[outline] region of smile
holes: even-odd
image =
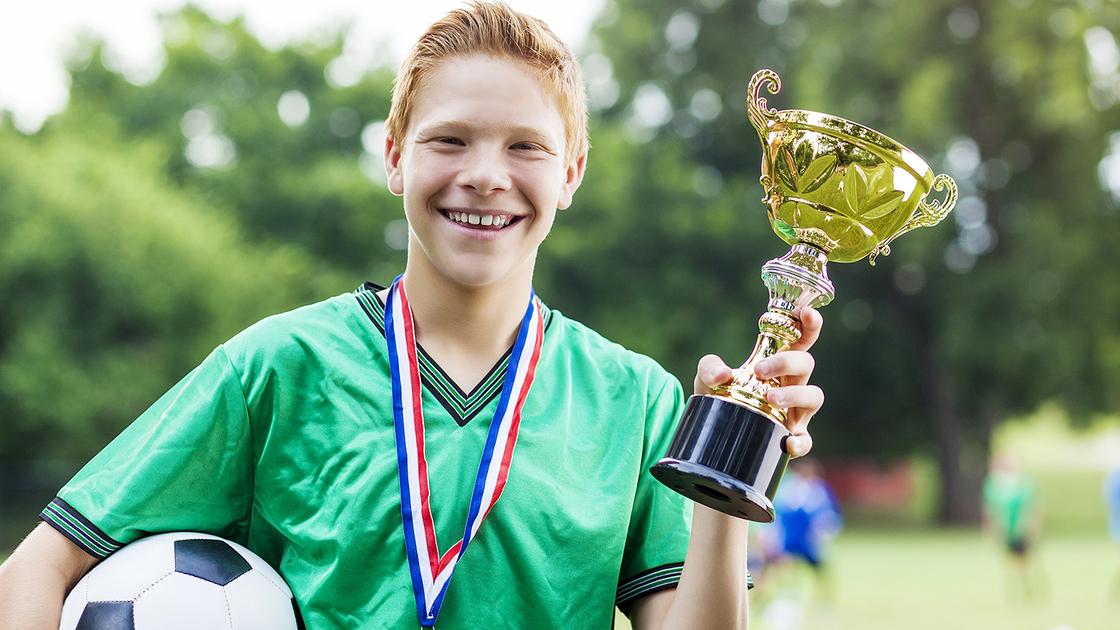
[[[511,215],[481,215],[472,213],[451,211],[445,211],[444,214],[452,221],[459,224],[474,227],[484,227],[494,229],[500,229],[505,227],[514,221],[515,217]]]

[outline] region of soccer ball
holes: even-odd
[[[290,589],[276,571],[260,558],[240,545],[208,534],[176,532],[146,537],[123,547],[99,564],[80,580],[65,601],[59,630],[303,630],[304,626]]]

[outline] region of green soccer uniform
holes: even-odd
[[[384,330],[384,309],[371,284],[355,292],[260,321],[216,350],[89,463],[44,511],[41,517],[90,553],[101,558],[139,537],[163,531],[202,531],[243,543],[279,570],[293,589],[309,628],[399,628],[419,625],[402,530],[390,376]],[[437,621],[438,628],[610,628],[616,601],[621,605],[677,583],[688,543],[691,503],[655,481],[647,470],[665,452],[684,401],[679,383],[651,360],[622,348],[546,307],[544,340],[536,377],[525,405],[509,478],[503,494],[458,565]],[[508,353],[473,392],[463,394],[420,348],[431,502],[441,554],[462,537],[473,482],[509,359]]]
[[[1023,475],[991,474],[985,480],[983,487],[983,499],[991,517],[999,527],[1010,549],[1021,553],[1029,542],[1030,518],[1036,492],[1035,484],[1031,479]]]

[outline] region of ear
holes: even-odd
[[[399,147],[391,137],[386,137],[384,155],[384,161],[387,177],[387,182],[388,188],[394,195],[401,196],[404,192],[403,175],[402,170],[401,159],[402,155]]]
[[[571,205],[574,194],[580,185],[582,181],[585,170],[587,157],[586,151],[578,157],[574,162],[567,167],[564,174],[564,180],[561,186],[557,207],[559,209],[566,209]]]

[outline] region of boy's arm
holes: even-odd
[[[697,504],[694,511],[692,532],[683,571],[676,589],[658,592],[635,602],[631,610],[631,621],[636,630],[742,630],[748,627],[747,521],[729,516]],[[788,409],[788,427],[794,435],[786,441],[786,449],[794,457],[805,455],[813,444],[806,428],[813,415],[823,404],[824,396],[820,389],[807,384],[815,363],[807,351],[819,334],[823,319],[814,309],[804,309],[801,314],[802,338],[789,351],[776,354],[761,363],[756,370],[762,378],[779,378],[782,386],[767,393],[769,403]],[[716,357],[708,355],[700,361],[694,387],[696,394],[710,393],[713,386],[729,382],[732,370]]]
[[[79,580],[97,563],[97,559],[87,553],[48,524],[42,523],[32,531],[0,567],[0,627],[9,630],[55,630],[59,627],[62,607],[65,597]]]

